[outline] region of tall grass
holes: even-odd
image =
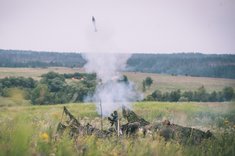
[[[167,141],[156,135],[155,136],[149,135],[144,138],[142,136],[138,137],[113,137],[102,139],[91,136],[79,136],[78,138],[72,139],[69,135],[69,130],[65,131],[64,135],[60,137],[55,137],[55,132],[58,122],[60,122],[63,108],[63,105],[39,106],[4,107],[0,109],[0,156],[11,155],[63,155],[134,155],[201,155],[235,155],[235,128],[233,118],[235,115],[234,103],[220,103],[213,107],[213,103],[177,103],[155,102],[141,102],[134,104],[133,108],[137,114],[152,122],[156,122],[165,119],[170,119],[171,122],[177,123],[181,122],[186,125],[192,125],[193,127],[202,126],[198,128],[212,129],[215,138],[206,140],[199,145],[189,145],[179,144],[176,140]],[[91,104],[67,104],[69,110],[83,123],[89,122],[95,125],[99,128],[100,121],[99,116],[96,111],[95,105]],[[230,111],[221,111],[222,107],[226,107]],[[103,126],[108,127],[109,123],[105,121]]]
[[[31,147],[30,145],[34,130],[31,125],[25,114],[20,114],[22,115],[17,115],[15,118],[11,119],[10,118],[1,123],[0,130],[0,148],[1,150],[0,155],[29,155],[30,153]]]

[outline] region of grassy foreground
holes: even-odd
[[[206,130],[210,129],[215,135],[215,139],[205,141],[199,145],[181,145],[174,141],[165,142],[162,138],[158,137],[147,136],[146,138],[141,137],[135,138],[128,138],[124,137],[120,138],[115,137],[103,139],[99,139],[92,136],[80,136],[75,140],[70,138],[67,131],[61,138],[54,140],[57,123],[61,120],[62,109],[63,105],[37,106],[25,106],[1,107],[0,112],[0,155],[86,155],[218,155],[235,155],[235,107],[234,103],[177,103],[155,102],[140,102],[134,104],[133,108],[136,112],[138,114],[151,122],[161,121],[165,119],[170,119],[171,122],[186,126],[190,126]],[[99,128],[100,124],[100,119],[94,104],[66,104],[69,110],[78,118],[80,122],[84,124],[88,122]],[[108,128],[108,123],[105,117],[105,127]]]

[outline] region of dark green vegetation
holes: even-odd
[[[204,86],[202,86],[195,91],[188,91],[182,92],[179,89],[175,91],[167,92],[162,93],[160,90],[155,90],[152,94],[147,96],[145,100],[148,101],[169,101],[173,102],[184,101],[188,101],[207,102],[217,102],[230,101],[235,98],[235,96],[234,89],[231,87],[226,87],[221,91],[217,91],[219,92],[214,91],[210,93],[207,92]]]
[[[209,55],[197,53],[180,53],[176,54],[135,54],[129,59],[127,63],[127,67],[128,71],[132,71],[152,73],[161,73],[175,75],[197,76],[204,77],[234,78],[235,78],[235,55],[229,54],[218,55],[214,54]],[[0,67],[49,67],[53,66],[74,67],[83,67],[86,62],[79,53],[66,53],[44,52],[23,51],[11,50],[0,50]]]
[[[145,138],[138,133],[138,137],[112,137],[99,139],[94,136],[80,136],[74,139],[70,139],[69,132],[67,130],[61,138],[55,135],[57,125],[61,120],[63,105],[43,106],[8,107],[2,107],[0,115],[0,142],[1,156],[12,155],[56,155],[60,156],[65,155],[124,155],[139,155],[184,156],[193,155],[198,156],[203,155],[212,156],[235,155],[235,126],[234,128],[235,120],[235,105],[231,103],[178,103],[156,102],[140,102],[133,105],[133,110],[139,115],[150,122],[161,121],[167,118],[173,123],[193,127],[199,128],[205,131],[209,128],[213,133],[216,139],[210,139],[204,140],[200,145],[180,144],[173,140],[166,141],[161,137],[147,135]],[[89,123],[100,129],[100,118],[96,111],[95,105],[91,104],[84,104],[78,103],[76,104],[66,104],[73,115],[83,124]],[[109,125],[108,119],[104,118],[104,128],[107,129]],[[126,122],[124,119],[122,123]]]
[[[20,88],[25,93],[23,98],[27,100],[31,100],[31,104],[54,104],[59,103],[78,102],[82,102],[87,95],[92,95],[95,90],[96,84],[96,74],[83,74],[79,73],[69,74],[59,74],[54,72],[50,72],[46,74],[44,74],[40,77],[42,77],[40,81],[33,80],[32,78],[14,77],[0,79],[0,95],[7,97],[14,96],[12,92],[12,88]],[[65,78],[70,78],[76,79],[70,83],[68,81],[67,83]]]
[[[142,87],[142,91],[145,92],[146,91],[146,87],[149,89],[153,82],[153,81],[151,77],[147,77],[143,80],[142,84],[143,86]]]
[[[81,54],[75,53],[66,53],[46,52],[40,52],[30,51],[10,50],[0,50],[0,67],[55,67],[53,66],[62,67],[82,67],[85,63],[86,61],[82,58]]]
[[[212,55],[208,55],[197,53],[181,53],[177,54],[134,54],[128,61],[128,65],[129,71],[149,72],[152,73],[162,73],[176,75],[201,76],[204,77],[210,77],[231,78],[235,78],[235,55],[218,55],[214,54]]]
[[[88,96],[92,96],[95,92],[97,81],[95,74],[79,73],[73,73],[61,74],[53,72],[48,72],[47,74],[43,74],[40,80],[38,81],[31,78],[17,77],[7,77],[0,80],[0,96],[7,97],[13,97],[20,94],[20,98],[26,100],[30,100],[32,104],[37,104],[41,105],[46,104],[60,104],[72,102],[84,102],[84,99]],[[183,92],[179,89],[174,91],[168,92],[161,92],[160,90],[156,90],[144,99],[146,101],[169,101],[173,102],[182,101],[213,102],[232,101],[235,97],[234,89],[231,87],[224,87],[224,89],[220,91],[214,91],[210,93],[205,90],[207,89],[203,86],[194,91],[185,91]],[[151,77],[146,77],[143,81],[144,86],[148,88],[152,85],[153,81]],[[128,83],[128,78],[124,75],[122,80],[119,80],[119,83]],[[17,97],[14,98],[17,99]]]

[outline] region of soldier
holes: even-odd
[[[117,132],[118,128],[118,115],[117,111],[114,111],[111,115],[111,117],[108,117],[108,119],[110,122],[111,126],[115,125],[115,129]]]

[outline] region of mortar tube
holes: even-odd
[[[100,99],[100,104],[101,116],[101,130],[103,130],[103,119],[102,121],[103,117],[102,106],[101,100]]]

